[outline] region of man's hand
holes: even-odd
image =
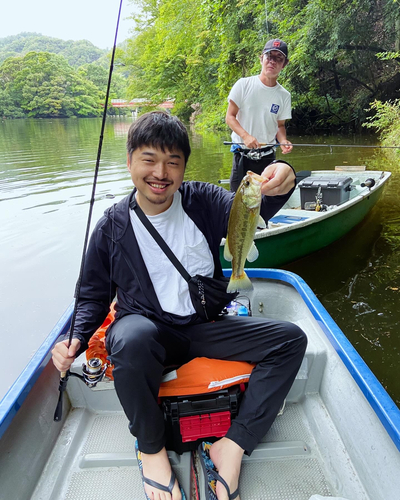
[[[70,346],[68,349],[69,340],[65,340],[60,342],[56,344],[52,351],[52,359],[55,366],[60,372],[66,372],[70,367],[75,359],[76,353],[79,349],[82,343],[77,339],[73,339]]]
[[[242,137],[246,147],[252,149],[260,148],[260,144],[256,138],[247,133],[245,135],[244,133]]]
[[[286,141],[280,143],[281,151],[282,149],[282,154],[287,154],[291,152],[293,148],[293,146],[291,142],[286,140]]]
[[[265,180],[262,185],[261,191],[263,195],[272,196],[287,194],[295,185],[295,175],[292,168],[285,163],[278,162],[269,165],[265,168],[261,175]]]

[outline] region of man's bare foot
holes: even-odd
[[[141,457],[143,468],[143,476],[160,484],[166,486],[170,483],[172,471],[165,447],[161,451],[155,454],[149,454],[141,453]],[[145,492],[150,500],[171,500],[171,495],[167,492],[166,492],[144,483]],[[172,493],[172,500],[181,500],[182,496],[177,479],[175,482]]]
[[[212,444],[210,451],[210,457],[214,464],[220,476],[225,480],[229,487],[231,494],[235,492],[238,487],[241,466],[244,450],[233,441],[224,437]],[[216,492],[218,500],[228,500],[228,493],[223,483],[217,482],[216,488]],[[240,500],[239,495],[235,499]]]

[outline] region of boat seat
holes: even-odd
[[[245,362],[213,360],[206,358],[197,358],[181,366],[169,366],[165,368],[163,380],[160,389],[160,397],[192,395],[213,392],[241,383],[247,383],[254,365]],[[108,354],[105,346],[106,336],[106,332],[115,317],[115,312],[114,303],[111,303],[110,312],[99,329],[94,333],[89,342],[88,348],[85,353],[87,360],[94,358],[99,358],[103,364],[110,362],[107,359]],[[109,365],[105,374],[108,379],[113,380],[113,366]]]

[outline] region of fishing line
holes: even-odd
[[[90,227],[95,199],[96,187],[100,163],[104,133],[107,111],[107,107],[110,91],[116,48],[117,39],[122,7],[122,0],[120,0],[119,8],[114,39],[109,71],[103,114],[96,161],[89,210],[83,249],[79,274],[74,296],[75,300],[70,329],[68,347],[70,347],[72,341],[79,297],[88,243]],[[61,372],[59,388],[59,398],[54,415],[54,421],[60,421],[62,416],[62,395],[66,388],[68,379],[70,374],[69,370],[65,372]]]

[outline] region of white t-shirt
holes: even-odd
[[[214,261],[207,241],[203,234],[182,208],[181,195],[178,190],[174,195],[173,204],[164,212],[155,216],[147,216],[150,221],[191,276],[197,274],[212,277],[214,272]],[[145,263],[158,299],[163,310],[177,315],[184,316],[196,313],[190,298],[187,283],[139,219],[134,210],[130,210],[130,217],[132,225],[143,259]]]
[[[291,94],[278,83],[273,87],[264,86],[258,75],[239,79],[234,85],[231,90],[228,97],[228,103],[231,99],[239,108],[237,119],[242,127],[250,134],[256,138],[259,142],[268,144],[275,143],[275,139],[278,128],[278,120],[285,120],[291,118]],[[231,133],[232,142],[243,142],[242,138],[234,132]]]

